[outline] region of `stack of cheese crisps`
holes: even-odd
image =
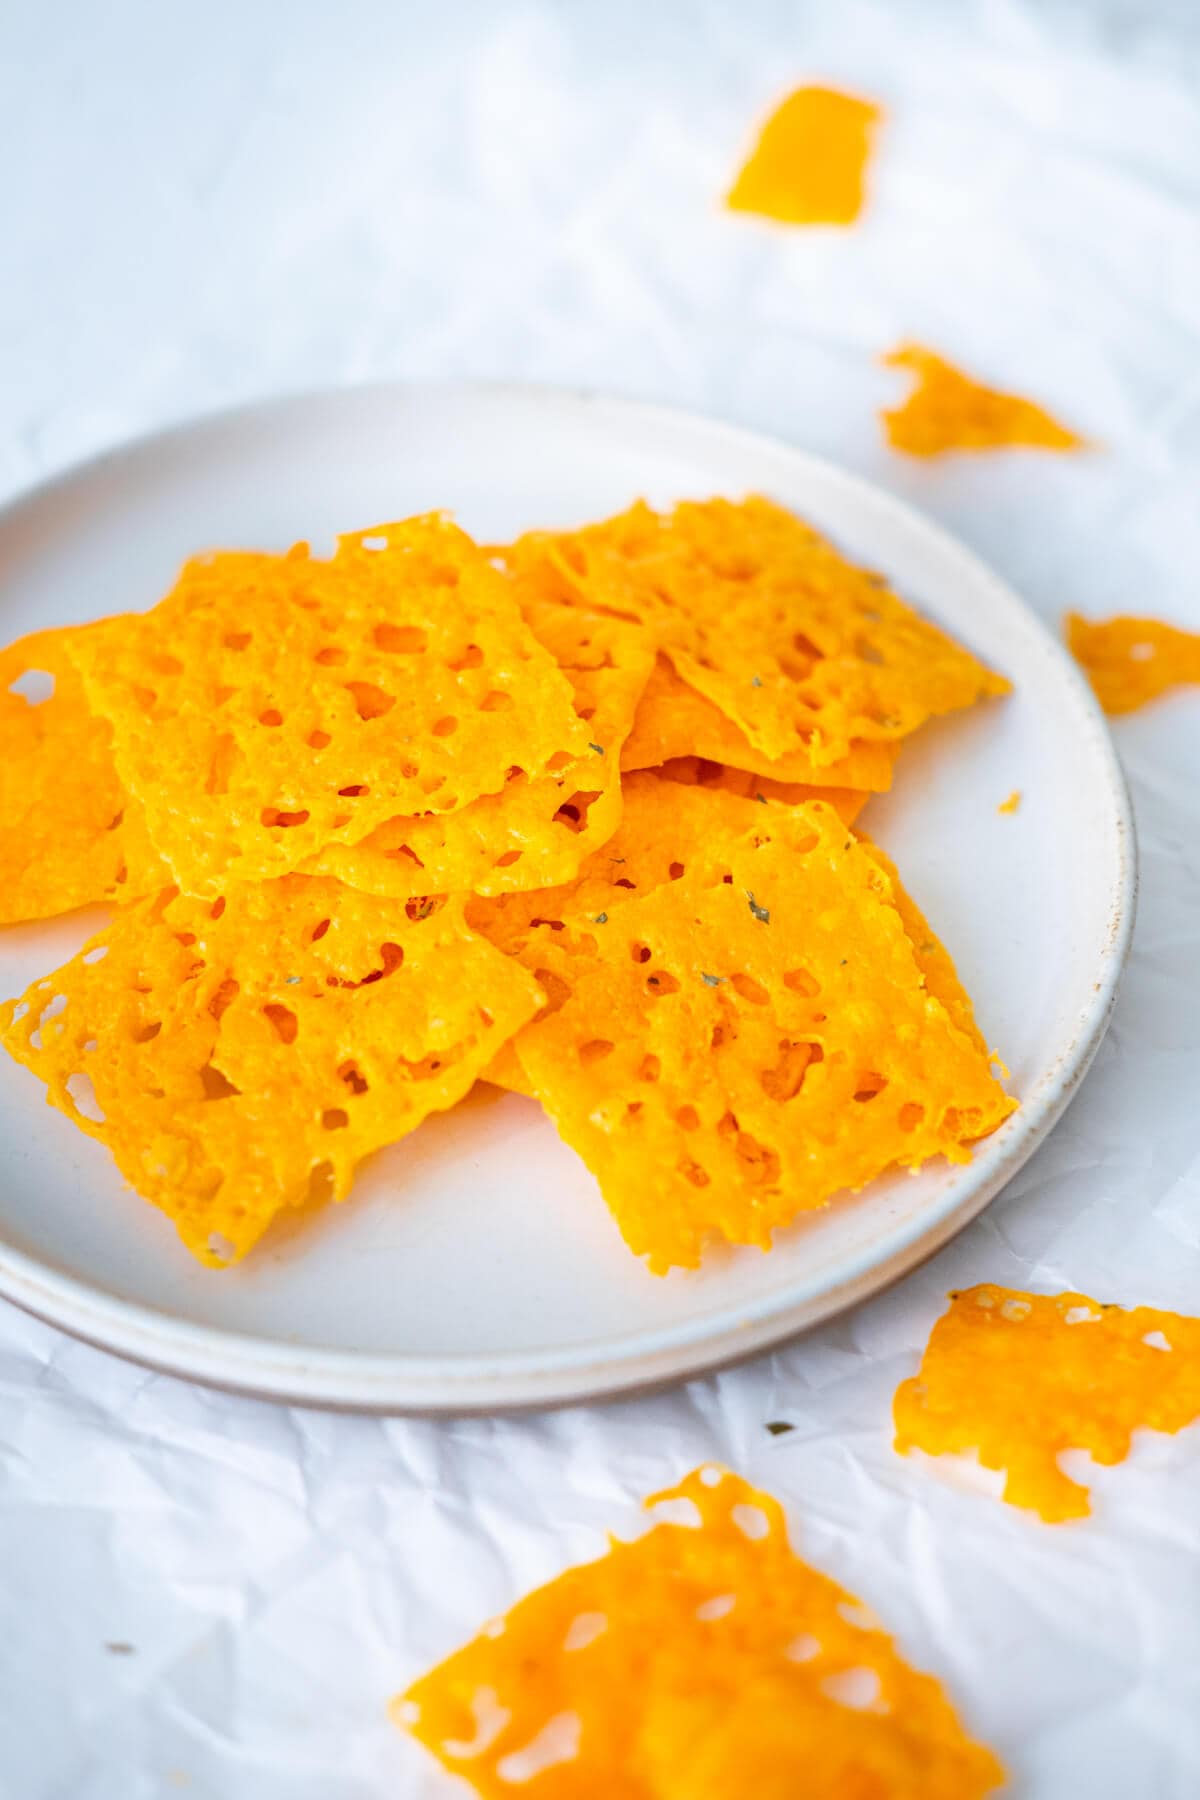
[[[43,918],[92,902],[116,903],[111,922],[76,958],[0,1010],[3,1043],[47,1084],[49,1100],[110,1149],[128,1182],[172,1218],[189,1250],[214,1265],[243,1256],[281,1211],[347,1195],[358,1162],[489,1079],[535,1096],[594,1173],[627,1241],[656,1270],[695,1265],[710,1240],[768,1245],[775,1227],[894,1166],[963,1157],[1011,1111],[952,965],[884,855],[851,827],[870,793],[888,787],[901,741],[930,718],[1004,691],[1006,683],[782,508],[756,499],[681,505],[665,517],[644,506],[574,533],[530,533],[502,551],[483,549],[439,515],[341,538],[334,555],[221,553],[195,559],[155,609],[29,637],[0,655],[0,832],[8,875],[0,905],[5,922]],[[54,679],[49,699],[30,693],[34,671]]]

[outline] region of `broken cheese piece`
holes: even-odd
[[[1086,1450],[1103,1466],[1119,1463],[1129,1452],[1132,1432],[1142,1426],[1173,1433],[1200,1417],[1200,1319],[1140,1306],[1127,1310],[1077,1294],[1035,1295],[986,1284],[952,1295],[949,1310],[936,1322],[916,1377],[901,1384],[893,1403],[898,1451],[977,1453],[983,1467],[1005,1473],[1004,1498],[1055,1523],[1089,1514],[1088,1490],[1062,1472],[1058,1459],[1063,1450]]]
[[[1028,399],[983,386],[930,350],[909,343],[885,356],[885,365],[910,371],[918,378],[912,392],[898,408],[882,411],[885,433],[892,447],[912,456],[931,457],[955,451],[979,452],[1011,448],[1034,448],[1069,452],[1084,447],[1084,440],[1054,419],[1046,410]]]
[[[1153,619],[1121,616],[1105,621],[1092,621],[1072,612],[1066,619],[1067,642],[1072,655],[1084,670],[1106,714],[1117,715],[1133,711],[1178,685],[1200,683],[1200,635]]]
[[[792,92],[765,122],[753,152],[738,175],[726,201],[731,210],[760,214],[779,222],[794,225],[850,225],[858,218],[863,206],[865,172],[870,153],[872,132],[882,116],[880,107],[837,90],[808,85]]]

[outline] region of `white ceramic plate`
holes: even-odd
[[[341,392],[283,401],[186,426],[89,464],[21,500],[0,517],[0,642],[31,628],[154,603],[187,553],[210,546],[281,547],[434,507],[450,507],[470,531],[495,540],[525,527],[594,519],[629,502],[763,491],[807,516],[1015,681],[1015,697],[927,729],[905,750],[893,795],[871,802],[865,824],[897,858],[908,884],[955,956],[989,1040],[1003,1049],[1022,1108],[964,1166],[891,1177],[778,1236],[775,1250],[713,1253],[702,1272],[655,1279],[624,1248],[592,1181],[532,1102],[485,1091],[366,1165],[352,1199],[241,1268],[215,1274],[192,1263],[166,1220],[123,1186],[106,1153],[42,1103],[42,1086],[17,1066],[0,1066],[0,1292],[73,1333],[157,1366],[219,1384],[302,1401],[381,1409],[477,1409],[584,1398],[692,1373],[767,1345],[868,1295],[924,1258],[973,1218],[1030,1154],[1071,1097],[1104,1032],[1132,925],[1136,859],[1127,795],[1105,724],[1074,667],[1022,603],[965,551],[901,505],[852,477],[783,445],[689,416],[580,395],[511,388],[419,386]],[[0,992],[12,994],[74,950],[96,917],[0,933]],[[1016,787],[1025,793],[1019,813],[1004,817],[996,807]]]

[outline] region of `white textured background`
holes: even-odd
[[[1192,4],[905,3],[481,4],[9,3],[0,24],[0,493],[14,492],[89,452],[175,418],[285,389],[398,375],[511,377],[594,385],[703,408],[828,454],[918,503],[984,553],[1044,613],[1154,611],[1200,628],[1200,14]],[[1084,1091],[1052,1139],[974,1228],[903,1287],[773,1357],[657,1398],[526,1419],[440,1424],[333,1417],[231,1399],[126,1366],[0,1306],[0,1793],[15,1800],[370,1800],[456,1791],[382,1716],[385,1697],[484,1619],[631,1520],[630,1501],[706,1458],[724,1459],[786,1500],[800,1548],[879,1609],[913,1659],[945,1676],[969,1724],[998,1749],[1030,1800],[1192,1800],[1200,1790],[1200,1429],[1140,1443],[1131,1464],[1094,1474],[1094,1520],[1053,1531],[890,1452],[889,1405],[950,1285],[984,1278],[1200,1310],[1200,696],[1191,693],[1118,725],[1142,832],[1143,896],[1137,943],[1112,1034]],[[839,81],[888,105],[869,216],[855,233],[779,233],[716,206],[756,118],[790,84]],[[908,334],[1042,400],[1105,445],[1101,456],[906,464],[882,450],[873,413],[898,387],[872,358]]]

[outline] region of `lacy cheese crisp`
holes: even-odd
[[[451,813],[390,820],[357,845],[333,845],[305,866],[311,871],[333,875],[370,892],[406,896],[450,890],[490,894],[548,886],[571,878],[592,848],[612,837],[621,813],[621,753],[652,666],[653,650],[640,628],[607,616],[536,599],[525,606],[525,617],[537,641],[548,651],[571,684],[576,715],[588,738],[581,756],[557,752],[542,775],[512,765],[500,793],[484,795]]]
[[[934,1327],[917,1376],[901,1384],[894,1399],[897,1450],[976,1453],[983,1467],[1005,1473],[1004,1498],[1055,1523],[1089,1514],[1089,1492],[1058,1466],[1062,1451],[1086,1450],[1103,1466],[1115,1465],[1128,1455],[1133,1430],[1143,1427],[1174,1433],[1200,1417],[1200,1319],[1143,1307],[1127,1309],[1097,1302],[1081,1294],[1034,1295],[985,1284],[951,1296],[951,1306]]]
[[[731,209],[759,214],[783,223],[799,225],[849,225],[857,219],[863,206],[864,177],[874,128],[882,115],[878,106],[836,90],[811,85],[794,91],[767,120],[753,152],[737,178],[726,202]]]
[[[217,891],[226,879],[253,880],[286,873],[333,843],[354,844],[397,815],[448,815],[482,795],[501,793],[513,767],[537,777],[558,757],[581,758],[587,753],[587,728],[574,709],[571,683],[523,622],[510,585],[461,531],[436,516],[342,538],[331,561],[311,557],[304,546],[286,556],[223,553],[188,563],[174,591],[149,613],[117,616],[81,636],[72,649],[92,708],[112,724],[118,771],[144,811],[152,835],[185,891]]]
[[[832,771],[861,742],[893,744],[934,717],[1007,690],[1008,684],[891,593],[883,579],[846,561],[820,534],[766,499],[753,497],[739,504],[723,500],[681,504],[665,516],[640,503],[614,519],[570,533],[527,533],[506,554],[518,583],[642,622],[683,681],[714,704],[761,755],[773,762],[804,753],[818,773],[801,778],[838,785],[873,785]],[[671,754],[702,754],[738,767],[738,756],[694,742],[679,744]],[[798,779],[795,768],[766,769],[784,779]]]
[[[1068,614],[1066,621],[1067,644],[1086,674],[1105,712],[1115,715],[1133,711],[1177,685],[1200,682],[1200,635],[1151,619],[1123,616],[1106,621],[1090,621],[1077,614]]]
[[[1081,449],[1085,441],[1029,399],[985,387],[928,349],[909,343],[884,357],[885,365],[910,371],[918,378],[912,392],[900,407],[882,412],[885,433],[892,447],[911,456],[930,457],[956,451],[986,451],[1009,448],[1037,448],[1062,451]]]
[[[460,902],[418,906],[361,895],[337,883],[293,874],[271,883],[239,885],[214,901],[163,895],[123,910],[75,959],[0,1008],[0,1040],[47,1084],[49,1102],[109,1148],[128,1182],[174,1221],[185,1244],[201,1260],[217,1266],[246,1254],[278,1213],[348,1193],[356,1165],[371,1151],[404,1137],[425,1117],[460,1100],[503,1041],[534,1012],[543,997],[526,970],[464,927]]]
[[[738,781],[703,782],[688,768],[681,785],[668,769],[629,776],[624,783],[625,805],[621,825],[614,837],[586,860],[574,881],[543,892],[467,902],[468,921],[509,953],[522,955],[530,966],[539,961],[540,947],[557,941],[572,914],[596,923],[613,908],[682,878],[688,869],[702,869],[709,880],[729,874],[727,855],[730,845],[748,832],[758,833],[775,817],[773,796],[743,795]],[[972,1005],[949,954],[902,883],[894,864],[878,846],[860,837],[859,846],[882,870],[927,988],[982,1052],[987,1048],[975,1022]],[[782,796],[784,804],[796,804],[792,796]]]
[[[885,866],[824,803],[760,808],[761,822],[738,836],[720,831],[715,801],[755,807],[730,795],[677,787],[710,808],[706,828],[668,868],[665,883],[610,909],[596,874],[585,871],[578,910],[541,911],[522,936],[511,908],[500,910],[500,929],[536,973],[551,1006],[514,1040],[522,1072],[563,1136],[595,1174],[624,1237],[654,1272],[696,1265],[709,1238],[769,1248],[774,1228],[897,1165],[915,1167],[935,1154],[965,1161],[968,1142],[990,1133],[1014,1107],[991,1073],[988,1057],[930,989],[906,932]]]
[[[79,678],[66,651],[81,631],[46,630],[27,636],[0,652],[0,866],[5,874],[0,893],[0,924],[42,919],[95,902],[135,897],[163,883],[167,873],[150,844],[139,807],[128,798],[114,765],[109,726],[89,713]]]
[[[696,1523],[660,1522],[631,1544],[613,1539],[605,1557],[573,1568],[533,1592],[416,1683],[393,1704],[393,1716],[479,1794],[497,1800],[522,1792],[534,1800],[789,1800],[974,1800],[995,1790],[1005,1773],[992,1753],[966,1735],[939,1683],[905,1663],[890,1638],[853,1596],[793,1554],[780,1504],[733,1474],[706,1466],[646,1504],[683,1506]]]

